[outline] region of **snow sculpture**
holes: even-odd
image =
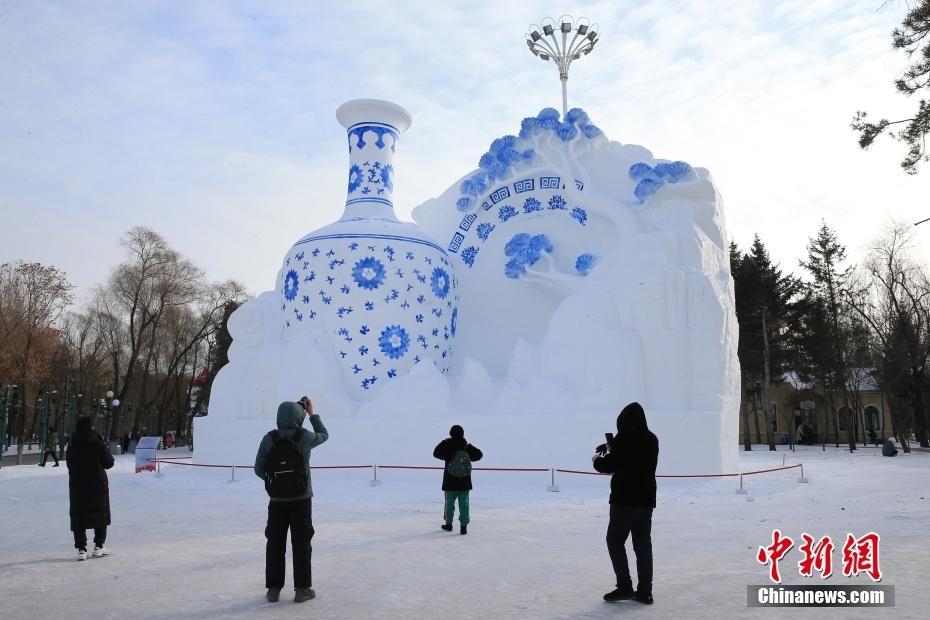
[[[197,461],[226,462],[253,454],[255,438],[267,429],[279,401],[309,393],[335,436],[346,432],[348,443],[329,442],[325,454],[334,461],[356,462],[361,449],[367,462],[422,461],[424,448],[445,434],[453,418],[482,443],[491,464],[577,466],[585,464],[592,444],[612,428],[614,415],[631,400],[641,401],[662,444],[661,470],[667,473],[710,473],[735,470],[740,376],[736,352],[737,333],[722,204],[708,172],[683,162],[656,160],[646,148],[609,141],[579,108],[562,117],[551,107],[522,122],[519,134],[495,139],[474,170],[441,195],[414,209],[416,225],[396,221],[391,206],[394,145],[411,119],[395,105],[367,100],[343,105],[337,115],[350,134],[349,196],[342,220],[300,239],[287,254],[274,291],[263,294],[232,314],[230,362],[214,383],[209,416],[197,420]]]

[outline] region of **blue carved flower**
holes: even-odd
[[[531,236],[527,233],[518,233],[505,245],[505,255],[513,258],[505,264],[505,275],[509,278],[517,279],[526,271],[526,267],[535,264],[540,258],[542,252],[552,252],[554,247],[546,235],[540,234]]]
[[[509,205],[505,205],[499,209],[499,213],[498,216],[501,222],[505,222],[511,218],[517,215],[516,211],[513,207]]]
[[[283,290],[285,297],[289,302],[295,299],[297,295],[299,287],[299,281],[298,276],[295,270],[289,270],[285,277]]]
[[[393,192],[393,181],[392,177],[393,173],[393,166],[390,164],[386,164],[388,165],[383,166],[380,172],[380,176],[383,186],[389,189],[387,190]]]
[[[573,108],[567,112],[564,119],[568,123],[582,125],[588,122],[589,118],[586,112],[580,108]]]
[[[524,213],[529,213],[535,211],[541,211],[542,209],[541,204],[538,199],[532,197],[528,197],[524,203],[523,207]]]
[[[536,117],[526,117],[521,123],[521,128],[519,133],[519,137],[525,139],[531,137],[539,125]]]
[[[431,288],[433,292],[438,298],[443,299],[448,295],[451,286],[451,282],[448,273],[441,268],[438,267],[433,270],[430,283]]]
[[[488,237],[495,227],[495,225],[486,222],[478,225],[476,229],[476,234],[482,241],[486,241]]]
[[[537,121],[539,126],[545,129],[549,129],[551,130],[556,128],[559,122],[560,113],[556,109],[549,107],[540,111],[537,117]]]
[[[570,141],[577,136],[578,132],[574,125],[568,122],[562,122],[556,127],[556,132],[560,139],[565,142]]]
[[[586,253],[578,256],[575,263],[575,268],[578,273],[583,276],[586,276],[597,261],[597,258],[592,254]]]
[[[633,193],[640,202],[645,202],[645,200],[657,192],[664,183],[661,181],[657,181],[651,178],[643,178],[637,185]]]
[[[498,161],[506,166],[518,162],[521,156],[520,152],[512,147],[504,147],[496,152],[496,157]]]
[[[390,358],[395,359],[402,357],[407,351],[409,347],[410,339],[406,331],[398,325],[390,325],[382,331],[378,341],[380,350]]]
[[[582,225],[586,225],[587,216],[586,212],[583,208],[575,207],[570,212],[571,217],[575,219]]]
[[[483,169],[490,169],[495,163],[496,159],[495,155],[491,152],[487,152],[480,157],[479,163],[479,167]]]
[[[636,180],[644,178],[651,175],[653,171],[651,166],[643,162],[639,162],[630,166],[628,173],[630,178]]]
[[[479,250],[479,248],[473,246],[469,246],[462,250],[461,254],[461,258],[464,263],[470,267],[474,266],[473,265]]]
[[[565,210],[567,202],[564,198],[557,194],[554,194],[548,202],[548,209],[553,210]]]
[[[457,327],[457,318],[458,312],[456,306],[452,311],[450,325],[450,331],[452,336],[454,337],[456,333]]]
[[[460,197],[456,203],[456,208],[460,211],[464,211],[468,209],[471,205],[471,197]]]
[[[361,185],[364,179],[361,168],[355,164],[350,165],[348,189],[349,193],[356,191]]]
[[[506,135],[494,140],[490,147],[490,152],[497,152],[505,148],[512,147],[516,144],[516,137],[512,135]]]
[[[525,149],[520,155],[522,160],[532,162],[535,157],[535,150],[531,148],[529,149]]]
[[[381,262],[372,257],[366,257],[356,263],[352,270],[352,277],[360,288],[371,290],[378,288],[385,281],[385,271]]]
[[[673,183],[694,178],[695,174],[693,169],[690,165],[683,161],[677,161],[673,162],[665,162],[656,164],[653,170],[658,177],[669,182]]]
[[[603,133],[598,127],[592,124],[588,123],[581,127],[582,131],[587,138],[592,139],[599,135]]]

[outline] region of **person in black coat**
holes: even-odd
[[[467,526],[470,521],[469,500],[469,494],[473,487],[471,477],[471,463],[480,460],[483,456],[481,450],[465,441],[463,428],[457,424],[450,428],[450,437],[440,442],[434,450],[433,457],[445,461],[442,489],[445,493],[443,530],[451,532],[455,509],[455,502],[458,501],[459,509],[460,534],[467,535]]]
[[[657,437],[648,429],[644,410],[639,403],[634,402],[626,406],[617,417],[617,435],[612,442],[598,447],[598,451],[592,458],[595,470],[601,473],[611,473],[610,518],[606,539],[609,554],[616,577],[616,589],[604,596],[604,601],[613,602],[631,598],[646,604],[652,604],[652,578],[653,572],[651,534],[652,512],[656,505],[656,483],[655,474],[659,450]],[[638,588],[633,590],[625,548],[626,538],[631,535],[637,566]]]
[[[110,555],[104,546],[107,528],[111,522],[111,518],[107,475],[105,470],[113,467],[114,459],[104,441],[94,429],[92,417],[82,417],[77,420],[76,430],[70,440],[66,455],[66,462],[69,472],[70,520],[79,560],[85,560],[87,556],[87,542],[86,529],[93,529],[95,546],[92,554],[93,558]]]

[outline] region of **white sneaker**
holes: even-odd
[[[96,558],[99,557],[106,556],[110,555],[110,551],[104,547],[99,547],[95,546],[92,553],[92,557]]]
[[[80,561],[83,561],[87,559],[87,551],[82,549],[78,551],[78,558],[76,558]]]

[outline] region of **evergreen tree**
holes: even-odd
[[[907,96],[922,93],[930,94],[930,0],[920,0],[911,5],[900,27],[892,32],[893,47],[904,51],[909,59],[916,59],[895,83],[897,90]],[[896,131],[888,131],[888,135],[904,143],[908,148],[907,154],[900,166],[909,174],[916,174],[919,162],[929,158],[926,148],[926,139],[930,129],[930,100],[920,99],[914,117],[892,121],[882,119],[874,123],[866,121],[867,113],[859,110],[852,122],[852,128],[859,133],[859,146],[867,149],[876,138],[894,125],[905,124],[903,129]]]
[[[740,333],[738,349],[744,387],[761,381],[761,404],[766,414],[766,435],[770,450],[775,450],[775,440],[772,426],[774,413],[771,408],[769,393],[770,386],[783,380],[784,373],[791,368],[794,351],[794,336],[797,332],[802,313],[803,288],[799,280],[783,273],[779,265],[773,263],[765,246],[759,236],[755,235],[751,249],[739,259],[737,267],[733,272],[735,288],[735,304]],[[734,259],[735,244],[731,244],[731,270]]]

